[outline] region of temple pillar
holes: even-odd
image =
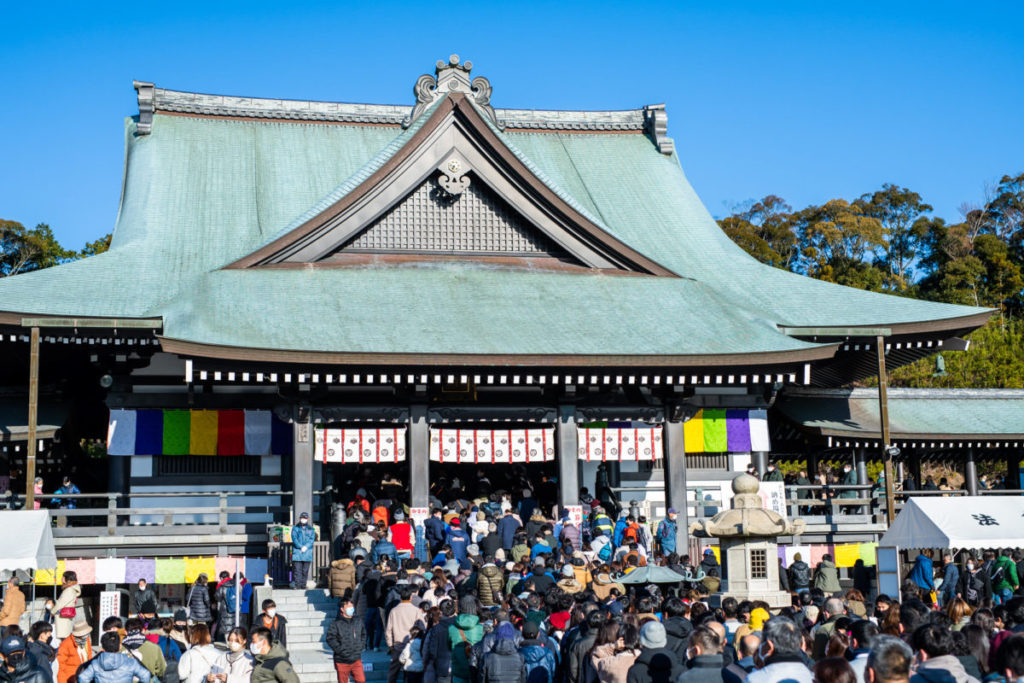
[[[408,429],[407,455],[409,463],[410,501],[410,507],[429,507],[429,428],[427,420],[427,406],[422,404],[410,406]]]
[[[855,469],[859,485],[864,485],[869,484],[867,470],[867,456],[865,448],[858,448],[854,450]],[[862,497],[858,491],[857,497]]]
[[[314,440],[312,432],[311,413],[309,406],[297,405],[293,407],[293,478],[292,487],[293,491],[292,524],[296,523],[300,514],[304,512],[313,513],[313,462]]]
[[[663,444],[664,452],[664,479],[666,502],[666,510],[670,507],[675,508],[677,512],[676,552],[681,555],[689,553],[687,475],[686,456],[684,446],[684,422],[668,420],[664,424]]]
[[[763,478],[766,472],[768,463],[768,452],[764,451],[755,451],[751,453],[752,461],[758,474],[758,478],[763,480]]]
[[[1009,490],[1018,490],[1021,488],[1020,467],[1020,453],[1017,451],[1011,451],[1006,458],[1006,463],[1007,471],[1005,479],[1005,488]]]
[[[964,472],[967,495],[974,496],[978,496],[978,480],[974,448],[968,447],[965,453],[965,463]]]
[[[910,472],[919,491],[922,488],[924,483],[921,477],[921,460],[920,453],[915,450],[912,453],[910,457]]]
[[[558,410],[557,435],[558,449],[557,453],[559,504],[560,510],[568,506],[579,505],[578,429],[576,423],[576,411],[574,405],[559,405]]]

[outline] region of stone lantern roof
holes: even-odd
[[[734,493],[733,508],[719,513],[706,522],[695,522],[690,525],[689,530],[691,534],[698,533],[713,537],[742,538],[760,538],[802,534],[806,526],[802,518],[788,521],[776,512],[764,509],[759,492],[759,480],[755,477],[743,472],[732,481],[732,488]]]

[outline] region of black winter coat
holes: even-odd
[[[722,670],[724,666],[724,661],[722,655],[699,655],[690,662],[690,667],[678,678],[678,683],[722,683],[723,679]]]
[[[455,623],[455,617],[443,617],[437,624],[427,631],[422,647],[422,657],[425,671],[433,669],[435,679],[449,677],[451,669],[451,651],[448,645],[448,628]]]
[[[797,591],[801,589],[809,588],[811,577],[810,566],[805,562],[801,560],[792,563],[788,569],[789,579],[789,583],[792,590]]]
[[[7,683],[50,683],[51,679],[50,671],[34,664],[33,659],[27,655],[23,655],[20,660],[17,662],[13,671],[8,671],[6,665],[0,665],[0,681]]]
[[[519,653],[514,642],[510,639],[500,639],[492,651],[485,655],[480,671],[480,683],[525,683],[525,657]]]
[[[211,603],[210,598],[209,591],[206,585],[197,585],[193,584],[186,593],[187,603],[186,607],[189,608],[189,618],[195,622],[204,622],[208,623],[212,621]]]
[[[331,648],[335,662],[346,664],[351,664],[360,660],[366,638],[363,620],[340,616],[329,625],[326,637],[327,646]]]
[[[672,617],[665,620],[663,625],[665,626],[667,641],[667,647],[675,652],[680,661],[684,660],[687,647],[687,640],[694,629],[691,622],[687,619],[683,617]]]
[[[684,670],[679,659],[672,650],[665,648],[644,649],[630,668],[627,675],[627,683],[674,683],[679,676]]]

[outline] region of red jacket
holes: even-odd
[[[395,547],[398,552],[413,552],[415,539],[412,526],[407,522],[401,522],[396,522],[390,526],[391,539]]]

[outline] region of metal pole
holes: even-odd
[[[39,327],[32,327],[30,341],[30,368],[29,391],[27,449],[26,456],[26,500],[24,509],[29,510],[34,509],[35,496],[34,483],[36,472],[36,459],[38,447],[36,443],[37,437],[38,407],[39,359],[40,332]]]
[[[888,523],[892,524],[895,516],[893,470],[892,457],[889,451],[890,445],[890,438],[887,396],[887,375],[885,359],[885,338],[877,335],[876,340],[879,383],[879,403],[885,479],[887,518]]]
[[[236,558],[234,575],[235,587],[235,626],[236,628],[241,626],[240,619],[240,570],[239,562]],[[225,634],[225,641],[228,635]]]

